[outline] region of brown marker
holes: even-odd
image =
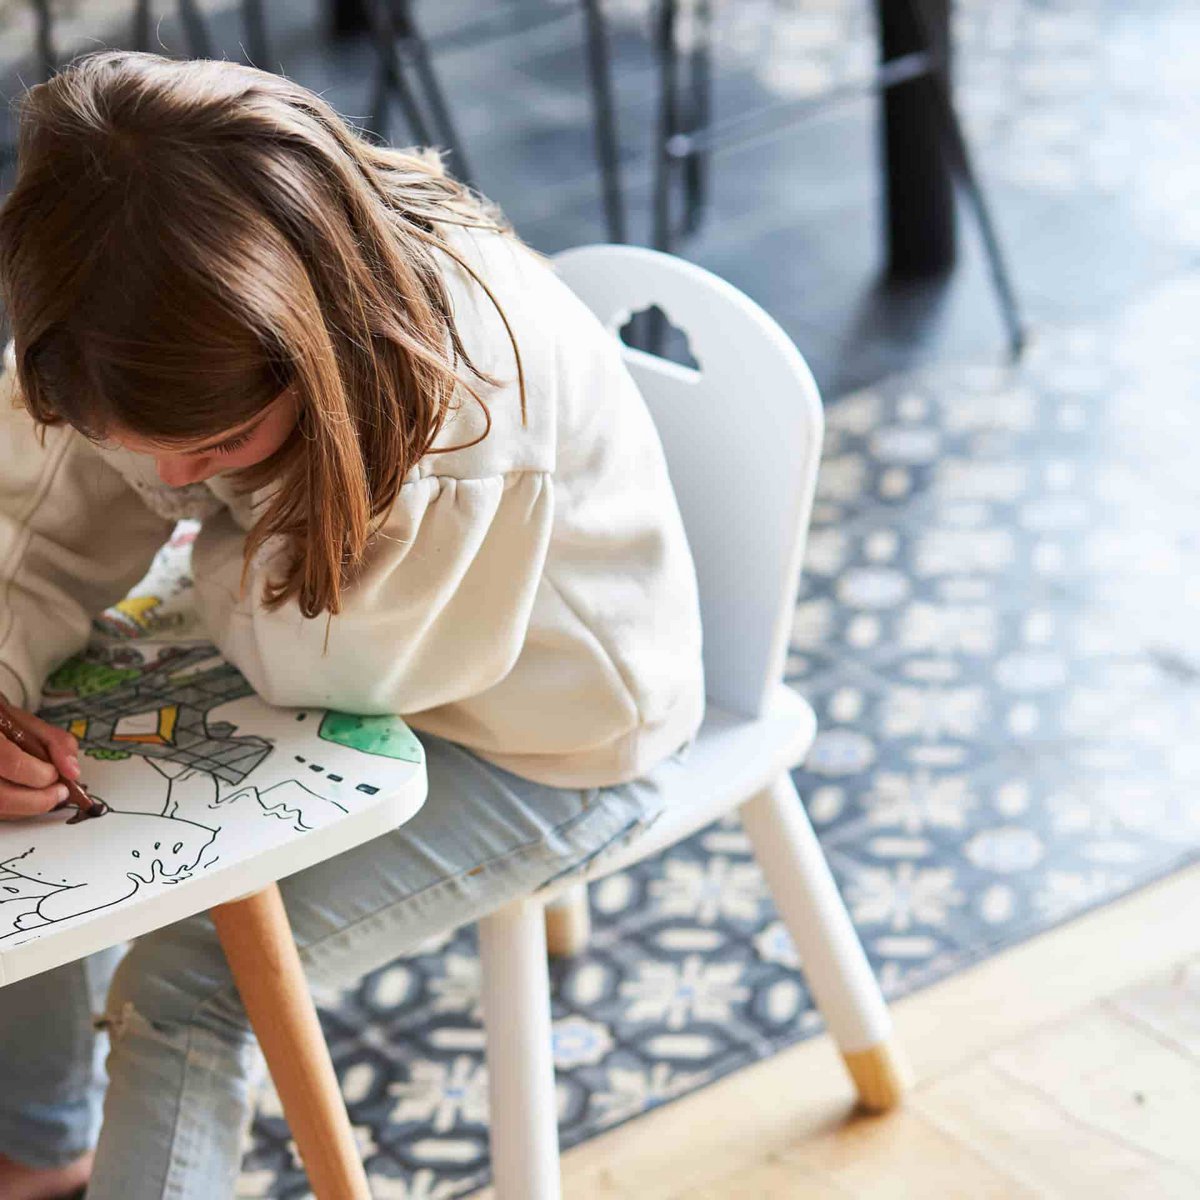
[[[20,749],[41,761],[52,762],[51,756],[43,742],[34,734],[18,725],[4,708],[0,705],[0,733]],[[87,817],[103,816],[109,809],[103,801],[92,798],[80,784],[59,774],[59,781],[68,789],[68,798],[57,808],[72,805],[79,809],[79,814],[71,819],[72,823]]]

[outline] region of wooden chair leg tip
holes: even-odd
[[[866,1112],[885,1113],[899,1106],[911,1084],[911,1073],[906,1063],[892,1042],[882,1042],[863,1051],[843,1053],[843,1058],[857,1090],[860,1105]]]
[[[581,953],[586,949],[590,938],[590,913],[585,902],[547,906],[545,913],[547,953],[552,958],[572,957]]]

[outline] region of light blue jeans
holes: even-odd
[[[98,1145],[88,1200],[216,1200],[233,1195],[260,1065],[259,1054],[210,919],[203,914],[144,936],[125,953],[108,952],[0,989],[0,1152],[34,1166],[62,1165]],[[337,987],[574,869],[657,818],[682,755],[666,761],[643,780],[617,787],[589,790],[554,789],[516,777],[443,740],[425,736],[430,794],[421,813],[399,830],[280,882],[304,968],[318,993]],[[108,1031],[107,1090],[104,1083],[96,1025]],[[99,1023],[93,1017],[106,990],[108,999]]]

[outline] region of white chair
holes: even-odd
[[[704,629],[708,716],[687,761],[686,777],[665,813],[642,837],[593,863],[582,880],[602,878],[670,846],[737,807],[779,911],[797,947],[808,982],[866,1109],[883,1112],[899,1102],[906,1074],[890,1041],[890,1017],[788,771],[806,756],[816,729],[810,705],[783,684],[783,669],[821,449],[823,419],[817,388],[798,350],[765,311],[728,283],[687,262],[648,249],[595,245],[566,252],[556,258],[560,275],[615,335],[631,314],[656,304],[688,335],[698,371],[625,347],[625,357],[657,423],[696,563]],[[560,1193],[546,929],[561,950],[586,935],[586,891],[579,878],[517,901],[479,921],[490,1094],[492,1167],[497,1200],[555,1200]]]

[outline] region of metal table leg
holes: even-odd
[[[889,274],[902,278],[946,272],[956,259],[954,199],[951,166],[941,129],[934,83],[925,76],[889,88],[882,93]],[[950,0],[924,0],[924,29],[907,0],[876,0],[882,61],[930,48],[942,63],[948,64]],[[933,45],[924,40],[926,32]]]
[[[371,26],[368,1],[364,0],[327,0],[326,9],[329,29],[334,36],[346,36],[370,31]]]

